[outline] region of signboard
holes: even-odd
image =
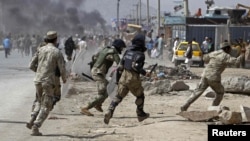
[[[186,24],[186,18],[181,16],[166,16],[164,22],[165,25],[171,25],[182,24]]]
[[[126,29],[127,27],[127,19],[125,18],[120,18],[119,21],[119,29],[122,30]],[[111,21],[112,28],[115,30],[117,30],[118,27],[117,18],[112,18]]]

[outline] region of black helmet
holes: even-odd
[[[112,44],[112,46],[114,46],[119,53],[120,55],[122,50],[122,49],[126,47],[126,45],[124,41],[120,39],[115,39]]]
[[[145,46],[145,35],[141,34],[137,34],[132,40],[132,45],[139,50],[143,52],[147,50],[147,48]]]

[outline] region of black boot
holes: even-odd
[[[114,116],[113,115],[115,109],[118,104],[117,102],[112,101],[109,107],[107,112],[104,116],[104,122],[105,124],[109,124],[110,119]]]
[[[150,114],[148,113],[146,113],[142,110],[144,109],[138,109],[138,107],[136,111],[137,113],[137,117],[139,122],[140,122],[148,118],[149,118]]]
[[[136,106],[137,104],[137,110],[136,111],[138,119],[139,123],[140,122],[148,118],[150,115],[149,113],[145,113],[143,109],[144,107],[144,101],[145,97],[143,93],[141,96],[137,97],[136,101],[135,102]]]

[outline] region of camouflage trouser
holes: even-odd
[[[55,98],[58,102],[61,98],[61,90],[60,77],[56,77],[55,81],[56,85],[55,83],[54,94],[54,100]],[[41,104],[40,105],[41,99],[39,102],[38,97],[38,95],[36,91],[36,96],[32,106],[31,112],[31,116],[35,116],[35,118],[38,114],[39,110],[37,110],[37,109],[41,109],[39,108]],[[36,106],[36,110],[35,109]]]
[[[36,104],[33,112],[38,114],[37,115],[36,120],[34,121],[34,125],[35,124],[39,127],[41,126],[47,117],[50,111],[52,110],[53,104],[54,86],[47,83],[39,83],[34,86],[36,86],[37,100],[37,104]]]
[[[118,105],[122,100],[129,92],[129,91],[136,97],[135,104],[137,105],[137,109],[143,110],[144,102],[144,90],[141,83],[140,76],[138,73],[131,71],[124,70],[121,77],[119,81],[117,93],[115,97],[112,102],[114,106],[115,105]],[[111,104],[111,108],[112,110],[112,106]]]
[[[224,88],[220,81],[216,81],[207,79],[208,78],[203,77],[203,79],[202,77],[199,85],[198,88],[195,89],[193,93],[187,101],[186,106],[187,106],[191,105],[194,101],[200,97],[205,90],[210,86],[215,92],[216,94],[215,98],[212,103],[212,106],[218,106],[221,102],[223,98],[224,92]]]
[[[105,76],[101,74],[93,73],[92,76],[93,78],[96,82],[98,94],[97,98],[96,96],[95,98],[92,102],[88,103],[88,109],[92,108],[96,106],[101,106],[104,101],[105,101],[108,96],[107,89],[108,82],[105,77]]]
[[[118,90],[118,91],[117,95],[122,98],[123,98],[127,95],[129,91],[135,96],[138,97],[142,95],[144,90],[141,83],[140,76],[140,75],[135,72],[131,71],[124,70],[121,77],[119,81]]]

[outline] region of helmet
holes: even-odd
[[[146,51],[147,48],[145,46],[145,35],[141,34],[137,34],[132,40],[132,45],[136,48],[141,48],[138,50],[144,51],[142,52]]]
[[[114,46],[119,53],[120,55],[122,50],[122,49],[126,47],[126,46],[125,42],[121,39],[115,39],[112,44],[112,46]]]
[[[230,47],[230,44],[228,42],[224,42],[220,44],[220,48],[222,49],[225,48]]]

